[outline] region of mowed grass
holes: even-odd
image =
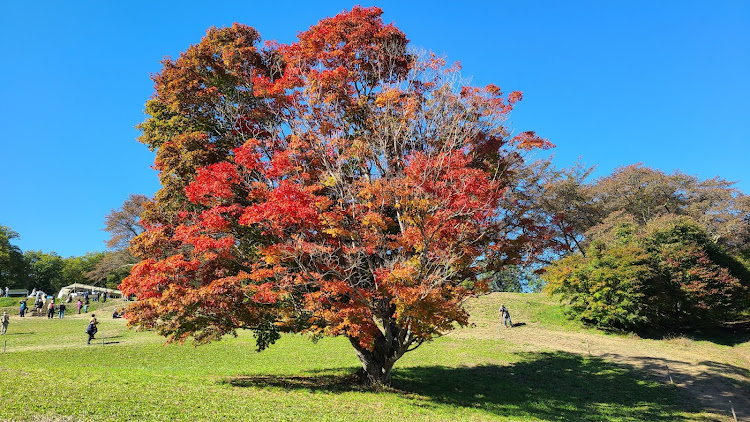
[[[349,382],[359,363],[346,339],[325,339],[315,343],[300,335],[286,335],[268,350],[257,354],[251,333],[196,348],[189,344],[163,346],[164,340],[153,333],[128,330],[123,319],[111,320],[111,309],[122,302],[100,304],[100,330],[94,343],[87,345],[85,330],[90,315],[69,314],[65,319],[17,316],[17,307],[7,308],[13,316],[7,336],[0,336],[0,345],[8,348],[0,356],[0,420],[120,421],[139,420],[326,420],[359,421],[441,420],[481,421],[488,420],[667,421],[703,419],[703,414],[680,398],[675,388],[651,380],[644,373],[594,357],[555,351],[531,352],[500,337],[445,336],[408,354],[396,364],[392,387],[379,391],[367,391]],[[527,322],[565,330],[580,328],[563,318],[560,309],[539,295],[506,295],[481,298],[469,304],[471,312],[491,317],[501,300],[510,300],[508,307]],[[481,330],[477,325],[460,331]]]

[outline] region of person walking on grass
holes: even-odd
[[[6,334],[9,323],[9,316],[7,312],[3,312],[2,318],[0,320],[1,323],[0,332],[2,335]]]
[[[84,313],[86,313],[88,312],[89,302],[90,304],[89,300],[88,295],[86,295],[84,301]]]
[[[48,306],[48,310],[47,315],[48,319],[52,319],[54,314],[55,309],[54,300],[51,300]]]
[[[507,327],[505,328],[511,327],[512,329],[513,325],[508,309],[504,306],[506,305],[502,304],[500,310],[501,317],[505,327]]]
[[[83,305],[83,302],[79,299],[77,303],[78,313],[79,314],[81,314],[81,310]]]
[[[58,315],[61,320],[62,318],[63,320],[66,308],[66,307],[65,303],[61,303],[59,306],[58,311]]]
[[[20,317],[24,317],[27,307],[26,300],[23,300],[18,303],[20,303],[19,314]]]
[[[92,314],[92,317],[88,326],[86,330],[86,332],[89,336],[87,343],[89,345],[91,340],[95,339],[95,334],[96,334],[98,330],[96,326],[98,325],[98,322],[95,316],[95,314]]]

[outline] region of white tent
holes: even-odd
[[[108,296],[114,298],[118,298],[122,296],[122,292],[120,290],[112,289],[105,288],[97,286],[74,283],[68,286],[63,287],[58,294],[58,299],[75,292],[79,292],[86,291],[100,293],[107,292]]]

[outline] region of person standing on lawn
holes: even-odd
[[[48,310],[47,315],[48,319],[54,318],[53,317],[53,316],[55,309],[54,300],[50,301],[50,302],[48,306]]]
[[[66,306],[64,302],[59,305],[58,312],[59,318],[63,320],[66,308]]]
[[[504,306],[506,305],[502,304],[500,310],[501,317],[505,327],[507,327],[505,328],[511,327],[512,329],[513,325],[508,309]]]
[[[87,343],[88,344],[90,344],[90,340],[95,339],[95,334],[96,334],[98,330],[96,326],[98,325],[98,322],[95,316],[95,314],[92,314],[92,317],[88,326],[86,330],[86,332],[89,336]]]
[[[1,324],[0,330],[0,334],[4,335],[7,331],[7,330],[9,323],[9,316],[7,312],[3,312],[3,316],[0,320]]]

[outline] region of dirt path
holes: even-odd
[[[750,347],[725,346],[703,341],[698,342],[684,337],[667,340],[649,340],[636,337],[614,336],[584,331],[574,331],[568,332],[548,329],[531,323],[510,329],[498,329],[499,324],[495,321],[474,319],[475,328],[460,330],[450,335],[480,338],[500,338],[516,344],[529,351],[555,350],[584,355],[589,354],[615,363],[629,366],[646,372],[659,382],[675,385],[687,400],[698,403],[699,407],[710,414],[711,419],[733,421],[730,405],[735,409],[738,421],[750,421]]]

